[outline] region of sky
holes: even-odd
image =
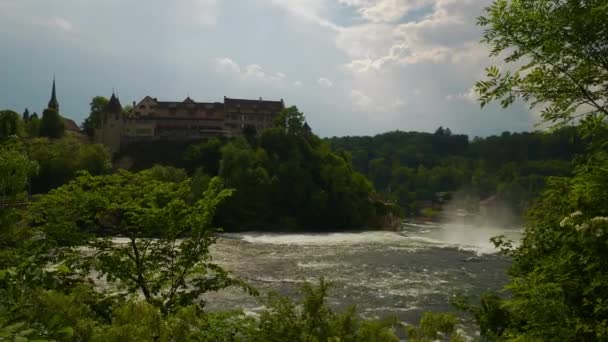
[[[483,136],[509,131],[533,130],[539,116],[519,103],[505,110],[494,104],[481,110],[472,87],[477,80],[483,79],[485,66],[501,63],[487,57],[490,48],[479,43],[483,30],[474,24],[489,0],[121,0],[0,0],[0,108],[41,113],[49,99],[52,79],[56,77],[61,114],[81,123],[87,115],[90,98],[99,95],[108,97],[115,91],[124,106],[149,95],[168,102],[182,100],[188,96],[200,102],[221,102],[223,97],[280,100],[298,106],[315,132],[322,136],[370,135],[390,131],[434,131],[438,126],[449,127],[454,133]]]

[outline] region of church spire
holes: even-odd
[[[53,77],[52,91],[51,98],[48,104],[48,108],[50,108],[55,109],[58,113],[59,111],[59,104],[56,97],[56,90],[55,81],[55,77]]]
[[[119,114],[122,113],[122,107],[120,102],[118,98],[113,91],[108,103],[106,107],[106,112],[115,114]]]

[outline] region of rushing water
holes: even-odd
[[[497,290],[507,282],[505,271],[511,261],[497,254],[489,240],[493,236],[504,235],[516,241],[520,238],[520,230],[472,227],[461,225],[404,225],[401,232],[374,232],[307,234],[277,234],[257,233],[223,234],[211,251],[215,261],[256,287],[262,294],[273,291],[288,295],[294,295],[302,281],[316,281],[322,276],[334,283],[329,300],[330,305],[338,308],[356,304],[360,313],[369,317],[383,317],[394,314],[404,322],[415,323],[423,311],[441,311],[452,310],[449,301],[454,294],[477,295],[488,290]],[[243,308],[249,312],[256,312],[262,309],[261,299],[251,298],[235,288],[207,295],[209,309],[222,309]]]

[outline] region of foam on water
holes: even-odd
[[[408,250],[414,253],[422,248],[453,248],[464,251],[472,252],[480,256],[498,252],[490,241],[492,237],[502,235],[517,242],[521,236],[521,232],[516,229],[508,229],[488,227],[479,227],[459,225],[415,224],[405,224],[401,232],[370,231],[366,232],[322,233],[297,234],[287,233],[263,233],[255,232],[239,234],[223,234],[224,237],[240,239],[248,243],[259,244],[306,246],[373,245],[382,245],[389,249],[396,250]]]
[[[496,249],[490,240],[493,237],[503,235],[507,238],[514,241],[514,245],[518,244],[521,237],[521,229],[492,227],[481,227],[469,225],[455,224],[432,226],[432,228],[408,225],[403,226],[403,233],[415,240],[433,245],[440,248],[456,248],[460,250],[473,252],[479,255],[484,255],[497,253]]]
[[[404,237],[398,233],[392,232],[375,232],[339,233],[327,233],[291,234],[287,233],[283,234],[251,233],[241,234],[230,234],[233,236],[239,237],[246,242],[266,244],[293,245],[303,246],[308,245],[314,246],[317,245],[331,245],[354,244],[387,243],[395,242],[400,239],[404,239]]]
[[[311,262],[299,262],[298,261],[297,266],[301,268],[319,269],[328,268],[332,268],[340,266],[338,263],[321,262],[317,262],[313,261]]]

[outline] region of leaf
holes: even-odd
[[[56,270],[61,273],[68,274],[66,273],[70,273],[70,269],[67,265],[63,264],[61,264],[57,266]]]
[[[56,331],[56,333],[63,335],[67,335],[67,337],[72,337],[74,334],[74,330],[72,327],[66,326]]]
[[[25,322],[18,322],[16,323],[11,325],[3,328],[2,329],[7,332],[12,333],[16,332],[18,330],[25,325]]]

